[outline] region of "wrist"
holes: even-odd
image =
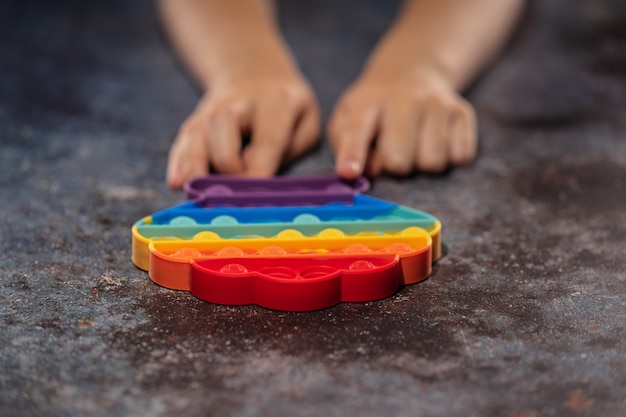
[[[254,51],[240,51],[240,54],[234,54],[225,59],[220,60],[220,63],[214,69],[206,80],[207,87],[215,88],[226,85],[230,86],[234,84],[243,83],[253,79],[290,78],[295,78],[300,77],[300,73],[295,62],[287,52],[274,51],[270,50],[255,49]]]
[[[399,80],[414,82],[432,81],[445,84],[456,90],[462,87],[455,64],[454,53],[445,43],[439,41],[437,46],[430,36],[426,36],[415,28],[416,24],[409,18],[405,18],[392,27],[370,56],[362,74],[365,79],[373,79],[390,81]]]
[[[254,79],[265,78],[296,78],[301,76],[297,63],[281,39],[264,39],[257,37],[256,39],[238,40],[229,42],[216,50],[208,51],[206,55],[207,64],[203,66],[206,70],[200,77],[200,81],[205,89],[223,86],[230,86]]]
[[[413,85],[439,87],[454,89],[455,85],[447,75],[445,70],[438,64],[436,60],[424,58],[416,58],[413,60],[408,60],[404,56],[401,63],[396,60],[384,58],[371,60],[359,77],[358,82],[363,83],[392,84],[400,84],[406,86]]]

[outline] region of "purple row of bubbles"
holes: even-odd
[[[353,181],[346,181],[335,175],[294,177],[252,178],[218,175],[211,175],[190,180],[183,185],[187,198],[193,201],[201,207],[224,206],[234,206],[238,207],[251,206],[257,207],[266,206],[287,206],[320,205],[332,203],[352,204],[355,195],[365,192],[369,189],[370,183],[365,177],[360,177]]]

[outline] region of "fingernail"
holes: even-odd
[[[339,163],[338,167],[338,172],[342,175],[354,176],[355,175],[360,175],[362,170],[361,165],[358,161],[354,160],[344,160]]]
[[[180,186],[180,175],[176,172],[168,171],[166,176],[166,180],[169,186],[175,188]]]

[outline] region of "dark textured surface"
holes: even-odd
[[[377,302],[339,306],[314,313],[288,314],[251,307],[234,308],[206,304],[185,293],[160,289],[130,263],[130,225],[140,217],[182,201],[182,195],[165,190],[163,179],[167,149],[178,126],[194,105],[198,95],[164,43],[151,2],[4,1],[0,15],[0,362],[0,416],[209,416],[339,416],[625,416],[626,407],[626,8],[621,0],[535,1],[520,31],[504,55],[468,95],[479,113],[482,152],[476,164],[443,177],[380,178],[375,183],[371,194],[435,214],[443,221],[445,253],[429,280]],[[387,2],[354,2],[284,2],[282,21],[291,45],[317,91],[326,115],[395,11]],[[291,168],[293,174],[332,172],[332,161],[326,145]]]

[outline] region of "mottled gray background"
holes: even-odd
[[[404,289],[386,300],[362,304],[346,304],[307,314],[281,313],[253,306],[235,308],[208,304],[187,294],[157,287],[130,263],[130,225],[139,218],[182,201],[183,195],[166,190],[163,181],[167,150],[179,124],[194,106],[199,94],[166,44],[151,1],[1,1],[0,36],[0,415],[5,416],[476,416],[532,417],[549,416],[626,416],[626,6],[622,0],[545,0],[532,2],[525,19],[504,55],[467,95],[479,112],[481,152],[476,164],[441,177],[379,178],[370,194],[430,212],[443,220],[445,253],[428,281]],[[369,50],[395,13],[393,1],[284,1],[280,20],[305,73],[311,78],[326,116],[340,92],[357,73]],[[325,145],[291,168],[291,174],[332,173],[331,154]]]

